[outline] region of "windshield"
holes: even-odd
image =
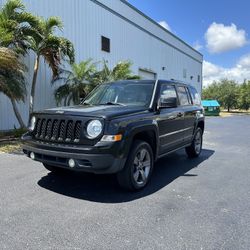
[[[90,94],[83,102],[83,104],[90,105],[117,105],[128,106],[126,105],[133,106],[143,106],[148,107],[150,103],[154,86],[154,81],[127,81],[123,82],[117,82],[105,84],[102,84],[93,91]]]

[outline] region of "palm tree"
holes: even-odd
[[[70,104],[72,100],[75,105],[77,103],[89,93],[93,88],[93,75],[94,75],[96,71],[96,67],[94,63],[93,64],[91,59],[90,59],[86,61],[83,61],[78,64],[75,63],[71,65],[71,70],[69,71],[64,70],[61,74],[61,75],[63,75],[54,81],[62,80],[65,82],[62,86],[58,87],[55,91],[55,97],[58,104],[61,103],[64,99],[64,105],[70,105]]]
[[[25,7],[20,0],[9,0],[5,4],[0,11],[0,46],[5,47],[10,47],[16,51],[17,53],[26,54],[29,47],[29,35],[33,34],[36,32],[33,28],[33,26],[37,26],[39,20],[33,15],[25,11]]]
[[[135,79],[140,79],[140,77],[132,74],[131,68],[131,62],[126,61],[118,63],[113,69],[110,69],[105,61],[103,61],[103,69],[99,71],[96,71],[96,67],[94,63],[89,59],[89,60],[81,62],[78,64],[73,64],[70,71],[64,70],[60,73],[62,75],[54,81],[62,80],[66,83],[59,87],[55,91],[55,97],[58,105],[64,100],[64,106],[70,105],[72,100],[75,105],[88,94],[94,88],[98,85],[107,82],[122,80]]]
[[[18,59],[18,55],[12,50],[7,48],[0,47],[0,92],[6,95],[10,99],[16,117],[19,123],[21,128],[25,128],[25,123],[24,123],[20,114],[17,108],[16,101],[24,101],[26,94],[26,88],[24,75],[25,67],[22,63],[20,63]]]
[[[53,79],[57,78],[60,72],[60,67],[61,61],[67,58],[69,59],[70,63],[74,63],[74,48],[72,43],[67,39],[63,37],[56,36],[54,33],[56,29],[62,29],[63,26],[61,20],[57,17],[51,17],[45,20],[41,18],[40,19],[36,27],[34,27],[35,31],[30,38],[30,48],[36,53],[34,68],[33,80],[32,80],[30,101],[29,106],[29,114],[33,113],[35,90],[40,61],[40,58],[43,57],[48,64],[52,71],[53,75]]]
[[[98,83],[99,84],[107,82],[122,80],[130,80],[135,79],[139,79],[141,78],[137,75],[133,75],[131,69],[132,63],[128,61],[122,61],[117,64],[113,69],[109,69],[109,68],[106,61],[103,61],[103,69],[100,71],[96,73],[95,78]]]

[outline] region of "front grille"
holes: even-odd
[[[81,121],[52,119],[40,118],[38,118],[36,124],[35,128],[33,132],[33,135],[36,139],[44,141],[60,142],[77,143],[80,141],[80,138],[82,122]]]

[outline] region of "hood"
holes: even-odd
[[[144,107],[123,106],[106,105],[92,106],[77,105],[77,106],[60,107],[58,108],[47,109],[37,113],[56,114],[75,115],[79,116],[92,117],[98,117],[103,118],[110,119],[125,115],[138,113],[148,110]]]

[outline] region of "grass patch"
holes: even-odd
[[[242,110],[230,110],[230,112],[227,111],[227,110],[223,110],[220,112],[220,116],[222,117],[226,117],[234,115],[250,115],[250,111]]]
[[[0,143],[0,152],[5,153],[21,153],[21,142],[19,141],[15,141],[11,142],[4,142]]]

